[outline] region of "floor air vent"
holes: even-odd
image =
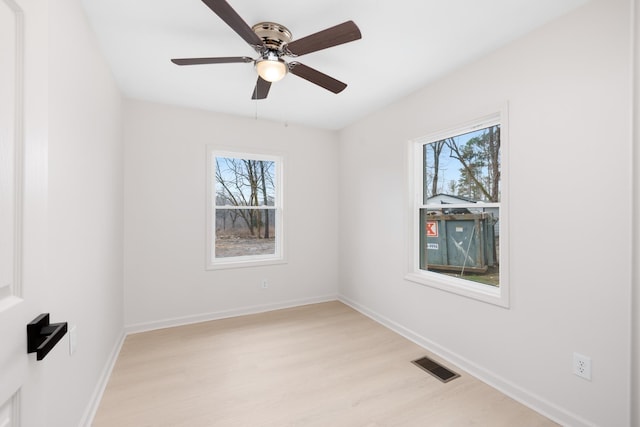
[[[460,375],[448,369],[428,357],[424,357],[411,362],[435,377],[441,381],[445,383],[450,381],[460,376]]]

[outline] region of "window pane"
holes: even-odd
[[[425,144],[423,148],[423,204],[442,203],[457,203],[469,201],[500,202],[500,126],[496,125],[460,135]]]
[[[221,258],[247,256],[272,255],[276,254],[276,223],[275,219],[276,213],[275,209],[228,209],[220,208],[216,210],[215,221],[216,225],[215,240],[215,258]]]
[[[443,209],[421,209],[420,214],[421,231],[420,240],[420,269],[426,270],[485,284],[499,286],[499,208],[479,208],[470,204],[469,208]]]
[[[225,157],[215,157],[215,175],[216,206],[275,206],[275,161],[259,160]]]

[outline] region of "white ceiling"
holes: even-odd
[[[170,62],[170,58],[227,56],[256,56],[255,51],[200,0],[82,0],[105,56],[122,91],[129,97],[263,119],[302,124],[325,129],[339,129],[403,97],[426,84],[583,4],[589,0],[337,0],[305,1],[283,0],[227,0],[249,26],[262,21],[278,22],[291,30],[294,40],[352,19],[359,27],[364,37],[360,40],[303,56],[296,60],[349,84],[343,92],[336,95],[291,74],[273,85],[266,100],[255,101],[250,99],[257,77],[252,63],[177,66]]]

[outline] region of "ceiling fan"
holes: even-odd
[[[283,25],[271,22],[262,22],[250,27],[225,0],[201,0],[250,45],[259,55],[256,60],[246,56],[236,57],[220,57],[171,59],[177,65],[217,64],[228,63],[254,63],[258,75],[258,79],[252,95],[252,99],[266,99],[272,83],[281,80],[289,72],[336,94],[345,89],[347,85],[323,73],[296,61],[288,62],[282,57],[288,56],[293,58],[324,49],[360,39],[361,35],[359,28],[353,21],[348,21],[294,41],[291,32]]]

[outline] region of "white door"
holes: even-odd
[[[40,313],[45,287],[46,244],[47,148],[47,65],[48,57],[46,41],[47,31],[47,0],[0,0],[0,427],[47,425],[40,417],[42,380],[41,367],[33,355],[27,355],[26,325]]]

